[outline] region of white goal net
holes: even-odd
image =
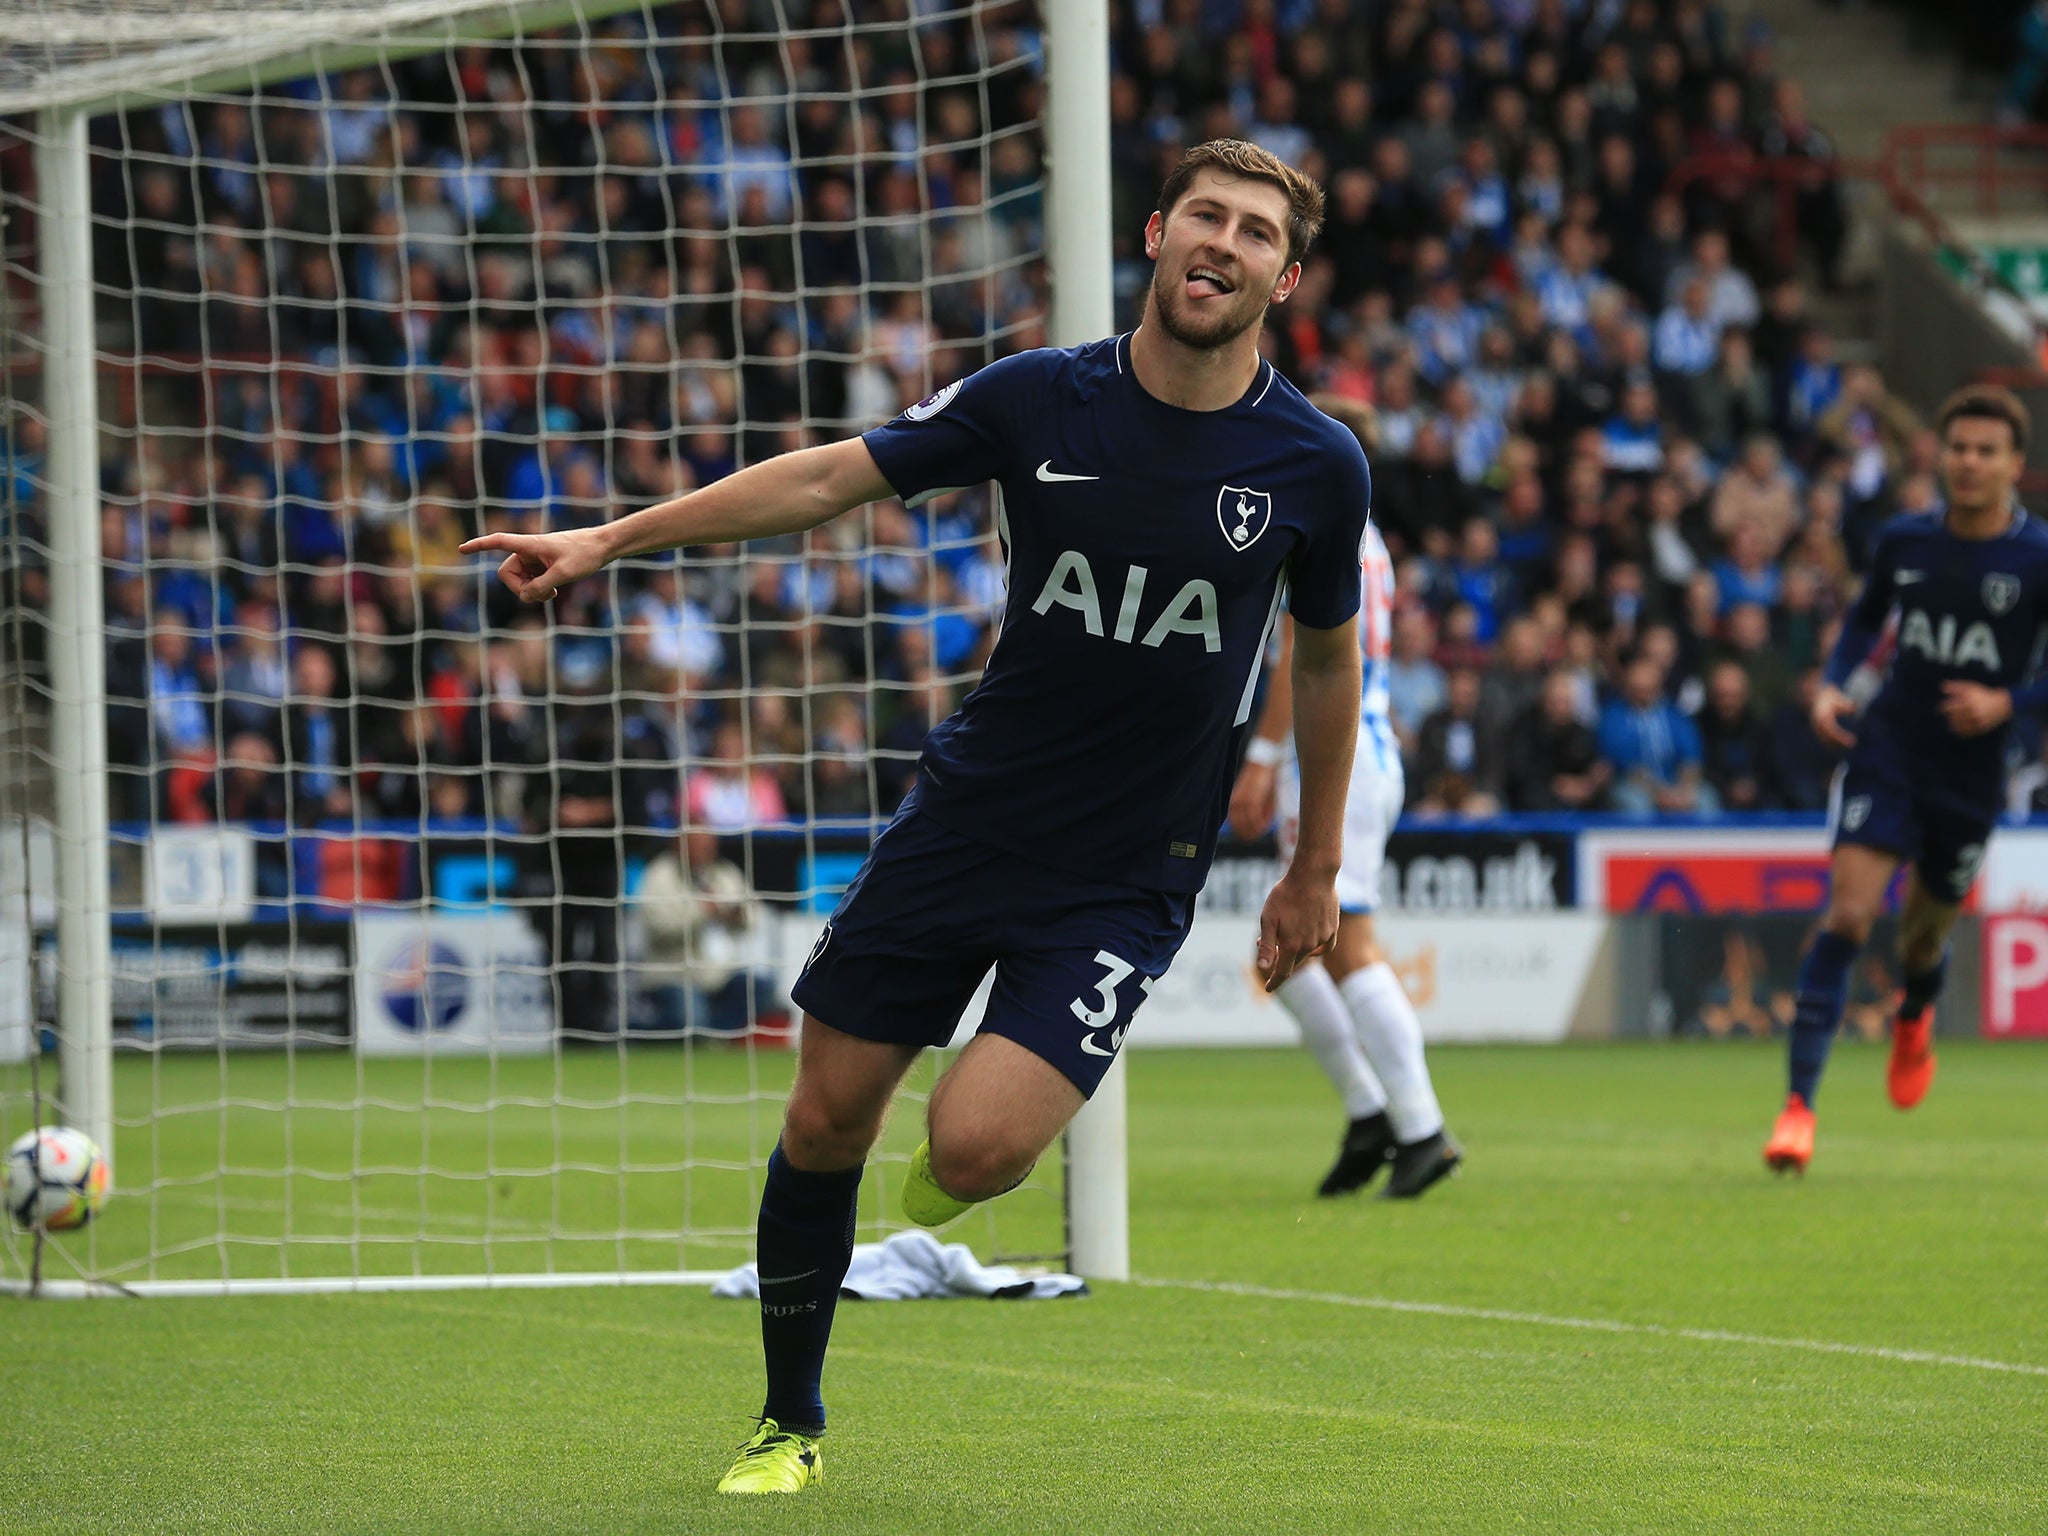
[[[215,0],[31,0],[24,28],[0,28],[0,398],[0,708],[0,1142],[63,1118],[111,1143],[116,1191],[102,1218],[76,1234],[0,1236],[0,1280],[265,1285],[700,1274],[743,1263],[793,1061],[788,985],[872,835],[906,790],[923,734],[976,679],[1004,598],[993,489],[863,509],[806,537],[633,561],[529,611],[455,546],[474,532],[575,527],[612,518],[790,448],[856,433],[989,360],[1047,341],[1045,70],[1040,19],[1014,0],[699,0],[678,4],[230,6]],[[986,1257],[1061,1260],[1067,1245],[1062,1169],[1052,1165],[961,1233]],[[863,1236],[895,1227],[894,1181],[922,1114],[903,1106],[861,1197]]]

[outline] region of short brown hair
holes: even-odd
[[[1961,418],[1985,419],[2004,422],[2010,430],[2015,449],[2024,455],[2028,444],[2030,414],[2015,393],[2001,385],[1968,385],[1952,393],[1941,407],[1937,418],[1939,430],[1944,439],[1951,424]]]
[[[1325,203],[1324,190],[1313,180],[1254,143],[1234,139],[1214,139],[1187,149],[1162,185],[1157,206],[1161,215],[1169,214],[1201,170],[1214,169],[1234,177],[1257,180],[1278,187],[1289,199],[1287,263],[1300,262],[1322,227]]]

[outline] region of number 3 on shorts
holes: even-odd
[[[1136,967],[1105,950],[1097,950],[1094,961],[1103,966],[1105,973],[1093,989],[1100,1006],[1090,1007],[1088,997],[1078,997],[1070,1003],[1070,1010],[1091,1034],[1081,1042],[1083,1050],[1096,1055],[1112,1055],[1121,1044],[1129,1022],[1111,1031],[1106,1046],[1095,1041],[1093,1033],[1113,1023],[1117,1017],[1120,1005],[1117,993],[1120,986],[1136,972]],[[1143,977],[1140,983],[1140,991],[1148,996],[1155,978]]]

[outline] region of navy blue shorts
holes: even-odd
[[[908,806],[881,834],[816,945],[791,993],[796,1005],[831,1028],[874,1041],[920,1046],[945,1046],[991,965],[996,979],[980,1031],[1008,1037],[1055,1067],[1088,1096],[1106,1074],[1151,983],[1164,974],[1188,934],[1195,897],[1126,886],[1096,885],[968,838]]]
[[[1896,855],[1913,864],[1923,889],[1939,901],[1962,903],[1978,872],[1999,817],[1999,808],[1962,803],[1931,785],[1919,787],[1883,762],[1859,753],[1838,771],[1830,801],[1832,845],[1856,844]]]

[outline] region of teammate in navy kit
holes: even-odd
[[[908,1215],[932,1225],[1019,1183],[1101,1080],[1144,998],[1179,949],[1211,860],[1265,647],[1285,599],[1295,618],[1293,696],[1301,781],[1299,850],[1261,915],[1257,963],[1274,988],[1334,936],[1345,791],[1359,717],[1359,551],[1371,484],[1358,441],[1279,378],[1255,345],[1266,308],[1292,293],[1324,203],[1315,184],[1254,145],[1222,140],[1192,149],[1168,179],[1144,235],[1155,273],[1139,329],[1086,347],[1017,354],[951,385],[864,438],[790,454],[597,530],[536,536],[490,535],[464,547],[509,551],[500,575],[524,600],[537,601],[615,558],[673,546],[758,538],[809,528],[867,502],[998,480],[1009,577],[1005,617],[981,684],[928,738],[916,783],[826,927],[793,992],[805,1011],[798,1071],[765,1181],[757,1236],[768,1391],[760,1428],[719,1487],[730,1492],[796,1491],[818,1480],[825,1413],[818,1386],[839,1285],[848,1264],[861,1170],[900,1079],[922,1048],[947,1042],[981,979],[994,967],[994,991],[977,1035],[936,1086],[903,1198]]]
[[[1886,1083],[1893,1103],[1903,1110],[1917,1106],[1933,1079],[1932,1006],[1946,978],[1948,935],[1980,864],[2004,801],[2005,755],[2012,717],[2048,705],[2048,680],[2035,675],[2048,625],[2048,531],[2014,500],[2030,423],[2023,405],[2007,390],[1972,386],[1949,398],[1939,416],[1946,511],[1897,517],[1876,538],[1864,591],[1843,625],[1811,717],[1821,738],[1850,752],[1832,796],[1832,885],[1820,931],[1802,962],[1790,1048],[1790,1094],[1763,1154],[1769,1167],[1804,1171],[1814,1150],[1814,1096],[1841,1013],[1850,964],[1867,939],[1900,864],[1911,863],[1898,940],[1903,989],[1894,1023]],[[1896,627],[1889,673],[1851,732],[1841,723],[1856,710],[1846,688],[1894,615]]]

